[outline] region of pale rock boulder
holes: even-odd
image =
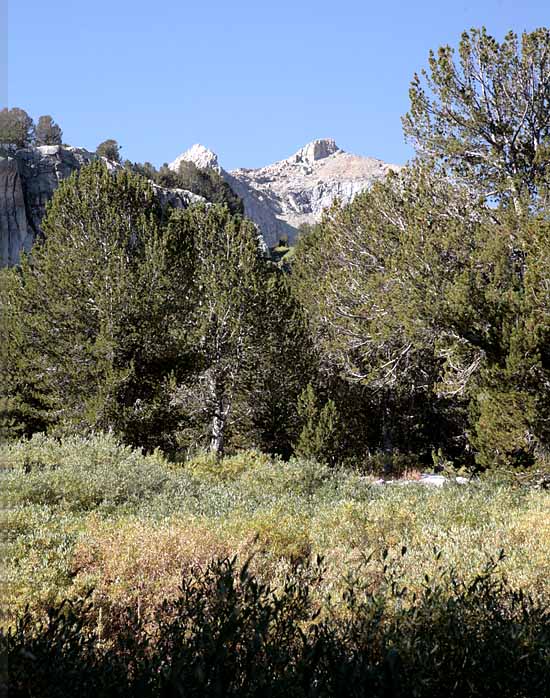
[[[388,485],[407,486],[411,485],[416,486],[421,486],[431,488],[442,488],[447,485],[451,484],[466,485],[471,483],[470,479],[459,476],[452,478],[452,479],[439,474],[423,473],[418,479],[386,479],[380,478],[369,483],[376,486]]]
[[[206,203],[206,200],[201,196],[187,190],[176,188],[164,188],[152,182],[150,183],[157,196],[163,208],[170,206],[174,208],[187,208],[192,205],[199,203]]]

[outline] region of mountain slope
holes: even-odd
[[[300,224],[317,222],[321,216],[322,210],[330,205],[337,196],[346,204],[358,193],[369,187],[376,180],[384,177],[391,169],[400,169],[376,159],[349,154],[340,149],[332,139],[323,139],[310,142],[291,157],[261,168],[253,169],[240,168],[229,172],[222,168],[215,153],[197,144],[170,163],[170,169],[177,171],[182,161],[193,162],[198,168],[210,168],[218,171],[244,203],[246,215],[257,224],[267,245],[273,248],[284,235],[293,242]],[[19,150],[8,158],[0,158],[0,266],[17,264],[21,251],[30,249],[35,239],[42,234],[41,225],[46,206],[60,182],[76,170],[97,158],[96,154],[80,148],[56,146],[39,146]],[[185,207],[203,198],[185,190],[154,186],[164,206],[169,203],[177,207]],[[109,167],[115,168],[121,165],[105,161]]]
[[[99,157],[95,154],[84,149],[54,145],[48,146],[31,147],[18,150],[10,157],[0,157],[0,267],[14,265],[19,262],[21,252],[30,250],[35,239],[43,234],[41,226],[48,202],[61,182],[77,170]],[[151,182],[163,206],[168,205],[183,208],[203,198],[185,190],[163,188]],[[102,158],[110,169],[115,169],[122,166]]]
[[[253,169],[241,168],[226,172],[219,164],[217,155],[198,143],[174,160],[169,166],[176,172],[182,161],[189,161],[200,167],[210,167],[219,171],[236,193],[243,199],[246,215],[257,223],[267,244],[274,247],[282,236],[287,235],[291,241],[295,238],[299,225],[306,223],[314,223],[320,220],[323,209],[331,205],[336,197],[348,204],[355,195],[371,186],[374,181],[385,177],[390,170],[399,170],[400,166],[387,164],[378,159],[350,154],[340,149],[333,139],[321,139],[310,142],[290,157],[261,168]]]

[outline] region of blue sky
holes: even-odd
[[[400,117],[408,109],[408,86],[413,73],[425,65],[429,49],[447,43],[455,46],[463,29],[484,25],[499,39],[510,28],[519,32],[550,24],[550,0],[405,1],[335,0],[195,0],[147,0],[10,0],[8,7],[8,105],[24,107],[33,117],[51,113],[64,129],[64,141],[91,149],[106,138],[116,138],[122,146],[122,155],[134,161],[150,161],[158,166],[198,141],[218,152],[223,167],[256,167],[286,157],[313,138],[333,137],[344,150],[400,163],[412,155],[402,136]],[[0,70],[5,64],[5,30],[1,35]],[[0,98],[5,106],[5,89],[0,89]]]

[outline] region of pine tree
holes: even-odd
[[[11,109],[5,108],[0,111],[0,146],[19,148],[24,148],[28,147],[32,144],[34,137],[34,124],[32,119],[24,110],[15,107]]]
[[[188,244],[173,229],[167,230],[154,192],[146,181],[124,170],[111,175],[103,164],[97,161],[64,181],[54,195],[43,223],[46,240],[35,244],[31,256],[23,259],[20,270],[13,271],[4,297],[7,323],[3,322],[5,364],[3,368],[9,394],[15,398],[12,411],[18,412],[22,429],[28,433],[38,427],[85,430],[90,429],[113,430],[130,443],[150,448],[165,443],[178,420],[178,411],[170,403],[173,386],[187,370],[189,350],[185,325],[189,316],[187,287],[190,283]]]
[[[59,125],[54,121],[52,117],[48,115],[44,115],[39,117],[35,132],[35,141],[38,146],[45,145],[62,145],[62,131]]]
[[[497,245],[485,244],[484,257],[490,253],[492,264],[486,267],[481,290],[475,295],[482,298],[486,326],[491,328],[483,347],[486,358],[474,383],[479,387],[472,406],[472,440],[478,451],[478,461],[483,468],[498,465],[513,467],[524,467],[531,464],[550,447],[550,426],[548,418],[550,406],[550,251],[550,226],[544,218],[533,217],[519,224],[513,220],[497,228]],[[494,249],[500,249],[500,256],[495,254]]]
[[[107,139],[99,144],[96,149],[97,156],[103,157],[110,161],[120,163],[121,158],[120,153],[120,147],[117,141],[113,139]]]
[[[317,373],[317,359],[312,344],[303,311],[293,294],[289,276],[270,263],[263,290],[262,310],[251,329],[251,336],[254,358],[246,364],[239,379],[239,389],[234,410],[236,424],[231,430],[231,442],[238,446],[253,447],[288,458],[292,453],[292,446],[300,427],[297,411],[298,396]]]
[[[362,382],[372,393],[373,417],[380,425],[379,448],[388,453],[408,442],[421,454],[437,448],[470,450],[480,466],[529,464],[550,445],[547,414],[550,403],[550,301],[549,297],[550,235],[545,216],[517,216],[514,210],[486,208],[477,204],[474,195],[422,166],[409,169],[359,197],[348,207],[335,206],[327,215],[317,238],[300,244],[293,269],[299,295],[307,309],[320,355],[352,381]]]
[[[358,197],[348,206],[334,205],[326,214],[318,230],[301,240],[297,248],[292,275],[298,297],[306,309],[315,344],[326,374],[342,374],[350,384],[362,383],[368,392],[359,399],[368,411],[363,421],[369,424],[369,449],[389,453],[395,450],[417,449],[421,456],[428,458],[432,448],[443,445],[433,441],[444,438],[448,445],[454,443],[464,412],[463,405],[457,405],[457,424],[449,429],[449,406],[446,394],[436,395],[443,358],[440,350],[442,315],[447,313],[444,290],[455,271],[460,271],[469,254],[471,237],[481,214],[470,194],[431,174],[427,168],[418,167],[389,178]],[[375,424],[378,430],[377,437],[372,430]]]
[[[310,382],[298,397],[298,416],[303,426],[294,449],[297,456],[333,465],[337,462],[337,458],[341,451],[341,430],[338,413],[334,402],[330,399],[321,407],[311,383]]]
[[[238,216],[233,216],[226,206],[211,206],[197,205],[175,213],[174,224],[179,226],[180,236],[192,238],[194,253],[194,342],[198,353],[200,371],[191,385],[179,390],[179,400],[185,410],[194,414],[198,424],[206,420],[209,449],[217,455],[223,455],[229,425],[239,388],[239,382],[247,367],[254,359],[256,349],[254,328],[263,311],[265,272],[265,262],[262,257],[259,234],[253,223]]]
[[[510,31],[500,44],[482,28],[463,33],[458,49],[458,61],[451,46],[444,46],[429,54],[429,69],[415,75],[410,88],[411,109],[403,119],[404,131],[420,156],[433,159],[439,167],[451,169],[453,176],[463,178],[478,192],[492,200],[512,201],[517,214],[527,210],[525,199],[536,197],[549,182],[548,153],[550,138],[550,123],[548,119],[548,102],[550,91],[550,29],[544,28],[522,33],[520,46],[516,35]]]

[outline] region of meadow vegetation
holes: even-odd
[[[314,643],[318,656],[309,671],[318,673],[319,693],[303,686],[295,695],[330,695],[340,681],[349,681],[354,671],[371,676],[373,695],[380,695],[394,648],[400,667],[390,680],[427,681],[426,686],[443,686],[443,664],[456,652],[453,678],[462,686],[462,672],[473,680],[468,663],[494,661],[494,653],[513,653],[510,637],[522,645],[525,662],[534,662],[530,681],[548,680],[550,494],[492,476],[435,489],[399,484],[377,485],[374,477],[301,459],[282,460],[249,450],[219,461],[205,452],[183,463],[168,462],[159,452],[147,455],[122,444],[110,434],[59,440],[41,435],[1,448],[6,568],[3,619],[11,660],[45,686],[52,680],[48,651],[65,663],[55,668],[103,695],[98,682],[105,679],[105,661],[120,673],[118,691],[138,678],[152,684],[139,695],[155,695],[161,664],[183,675],[169,679],[210,695],[238,695],[239,680],[245,681],[244,695],[256,695],[272,679],[276,696],[303,672]],[[174,647],[164,656],[167,642],[187,653],[194,670],[174,662]],[[349,675],[330,674],[338,656],[347,657]],[[225,678],[207,681],[194,664],[203,662],[205,671],[227,672]],[[129,651],[136,653],[136,675],[122,672]],[[418,667],[413,662],[429,662],[428,646],[444,663]],[[287,652],[286,658],[266,666],[268,653]],[[466,655],[461,645],[469,632],[475,632]],[[70,658],[83,664],[82,672],[69,669]],[[501,681],[513,687],[510,665]],[[213,637],[203,638],[207,620]],[[226,639],[215,636],[225,623]],[[410,695],[429,695],[427,687]],[[482,635],[485,657],[478,644]]]

